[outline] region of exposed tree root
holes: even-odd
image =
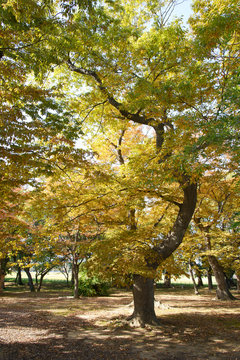
[[[140,315],[136,315],[133,313],[132,315],[127,318],[127,322],[128,321],[130,326],[133,327],[139,327],[143,328],[147,325],[156,326],[160,326],[161,324],[160,320],[155,316],[151,317],[147,319],[145,319],[141,316]]]
[[[237,298],[233,296],[230,292],[231,291],[225,291],[218,289],[216,291],[216,299],[219,300],[224,300],[222,301],[231,300],[237,300]]]

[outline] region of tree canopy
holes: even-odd
[[[197,194],[210,175],[214,179],[217,172],[224,176],[227,171],[233,179],[238,176],[239,147],[239,0],[197,0],[193,1],[193,14],[185,26],[180,18],[171,19],[171,12],[178,2],[174,0],[118,1],[113,0],[89,1],[39,1],[29,0],[25,1],[5,0],[1,9],[3,41],[0,50],[0,62],[2,78],[1,159],[4,171],[1,176],[1,188],[9,204],[10,195],[18,185],[37,183],[37,191],[28,192],[37,219],[44,219],[44,226],[52,237],[79,235],[80,243],[88,238],[89,267],[105,273],[114,272],[132,277],[135,307],[133,317],[140,324],[157,322],[154,311],[153,280],[164,262],[181,244],[195,210],[203,207],[203,199],[197,200]],[[207,201],[208,210],[214,218],[214,201]],[[138,288],[142,288],[143,301],[139,300]],[[207,212],[202,221],[209,219]],[[77,148],[73,146],[77,138]]]

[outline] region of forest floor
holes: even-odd
[[[116,290],[108,297],[87,298],[73,299],[69,290],[51,289],[45,287],[41,293],[32,294],[26,289],[17,290],[9,288],[0,298],[0,360],[83,360],[87,359],[96,360],[157,360],[240,360],[240,297],[237,293],[238,300],[221,302],[214,299],[215,293],[204,289],[200,290],[200,295],[194,295],[192,289],[157,289],[156,294],[156,300],[161,301],[162,305],[155,310],[162,324],[158,327],[131,328],[126,321],[126,317],[132,313],[132,299],[131,292],[127,291]]]

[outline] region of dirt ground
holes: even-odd
[[[162,305],[155,310],[161,321],[161,327],[131,328],[125,320],[132,311],[132,297],[130,292],[116,291],[109,297],[87,298],[82,298],[75,300],[70,296],[70,292],[50,291],[34,294],[30,294],[27,290],[22,292],[6,291],[0,298],[0,360],[83,360],[87,359],[96,360],[120,360],[124,359],[133,360],[206,360],[235,360],[240,359],[240,299],[232,302],[221,302],[214,299],[215,294],[203,289],[200,295],[194,295],[192,290],[166,290],[162,289],[156,291],[156,300],[161,300]]]

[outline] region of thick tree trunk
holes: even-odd
[[[190,184],[184,187],[184,196],[183,203],[179,205],[179,211],[175,222],[172,228],[164,239],[160,241],[159,245],[155,246],[145,257],[146,263],[151,270],[156,270],[158,266],[176,250],[181,243],[195,209],[197,197],[197,188],[196,184]],[[132,324],[143,326],[146,324],[159,324],[159,323],[154,310],[154,294],[153,279],[148,278],[138,275],[134,275],[133,297],[134,299],[134,311],[132,317]]]
[[[164,239],[154,249],[159,255],[157,262],[157,266],[161,264],[161,262],[170,256],[178,247],[181,243],[190,222],[196,206],[197,196],[197,184],[188,184],[183,188],[184,196],[183,203],[179,205],[179,211],[176,220],[171,229]]]
[[[211,290],[213,289],[212,276],[211,272],[209,270],[207,271],[208,285],[208,289]]]
[[[211,255],[209,255],[208,258],[209,263],[211,267],[217,283],[217,287],[216,294],[217,298],[221,300],[233,300],[235,299],[233,295],[230,292],[227,285],[223,270],[221,266],[215,256]]]
[[[140,275],[133,275],[133,288],[134,310],[132,315],[129,319],[132,325],[144,327],[146,325],[144,324],[158,325],[159,321],[156,316],[154,308],[154,280],[150,278],[146,278]]]
[[[32,276],[30,272],[29,268],[26,268],[24,269],[27,275],[28,279],[28,284],[31,292],[35,292],[35,288],[33,283]]]

